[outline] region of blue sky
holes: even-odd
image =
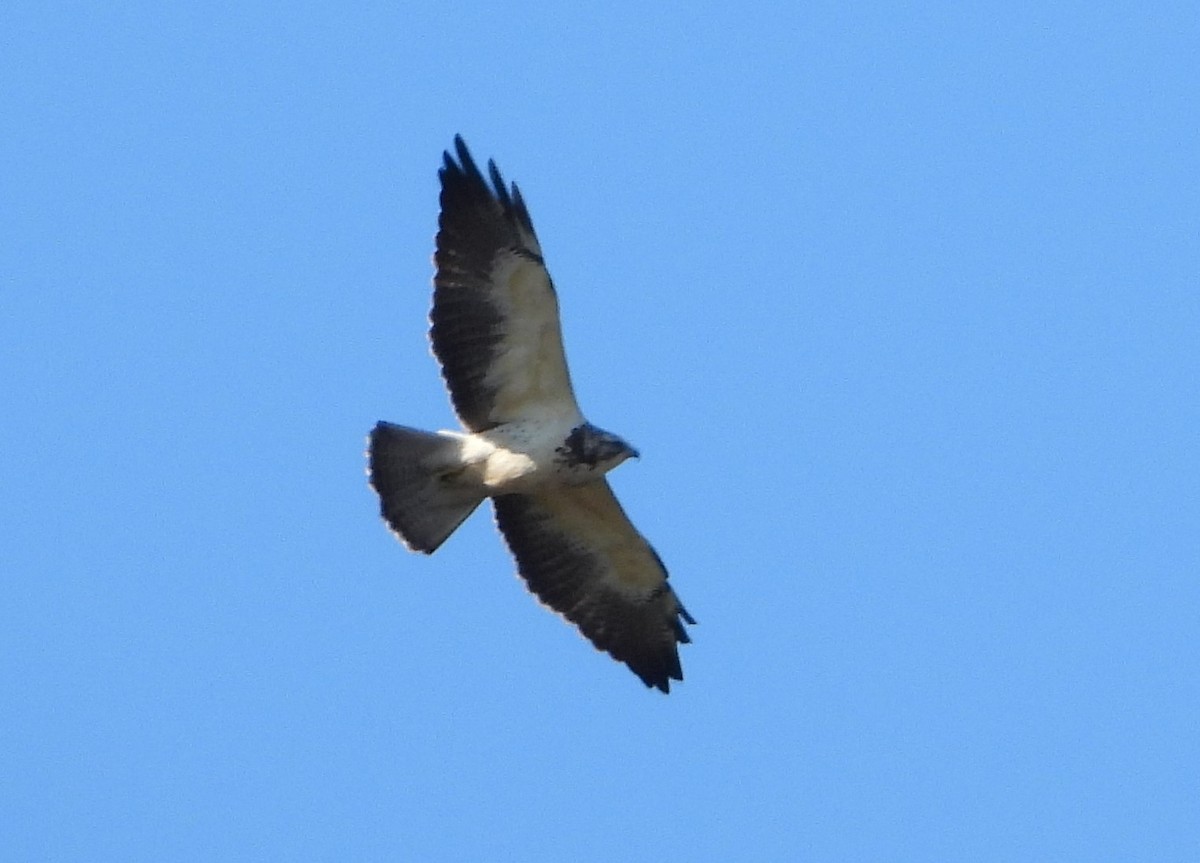
[[[1200,21],[1193,4],[670,4],[301,4],[252,4],[6,4],[1,14],[0,366],[4,383],[0,635],[0,847],[11,860],[821,860],[1196,860],[1199,854],[1200,407]],[[454,422],[425,338],[440,156],[456,132],[522,186],[560,293],[568,355],[584,411],[643,452],[611,478],[633,520],[658,548],[698,625],[683,653],[686,681],[666,697],[650,691],[531,600],[483,509],[432,558],[409,554],[386,532],[363,474],[363,438],[378,418],[437,429]]]

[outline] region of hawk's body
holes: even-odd
[[[662,562],[626,517],[603,475],[637,453],[626,442],[587,423],[576,402],[563,351],[557,301],[527,209],[515,185],[507,189],[494,165],[489,163],[490,187],[460,138],[456,138],[457,163],[447,152],[443,170],[431,339],[454,405],[466,432],[430,433],[382,422],[370,434],[370,482],[379,494],[384,518],[410,549],[432,553],[487,496],[493,499],[497,522],[530,589],[547,605],[573,622],[597,647],[626,663],[647,684],[668,692],[670,679],[683,679],[676,644],[689,641],[682,622],[694,623],[670,589]]]

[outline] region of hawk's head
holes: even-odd
[[[584,467],[605,472],[614,468],[629,458],[639,458],[639,452],[621,438],[585,422],[571,431],[558,451],[569,468]]]

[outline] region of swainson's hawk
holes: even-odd
[[[456,412],[466,431],[427,432],[382,421],[369,436],[369,476],[387,523],[410,550],[433,553],[485,498],[492,498],[498,525],[528,586],[542,602],[571,621],[597,647],[628,666],[647,685],[668,693],[670,680],[683,680],[676,644],[690,642],[683,623],[695,624],[669,585],[661,559],[628,519],[603,475],[637,453],[624,440],[587,422],[576,401],[564,356],[557,300],[526,206],[516,185],[507,188],[493,161],[485,179],[460,137],[455,138],[456,156],[444,153],[430,337]]]

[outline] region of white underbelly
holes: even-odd
[[[538,423],[512,423],[473,436],[486,442],[490,450],[483,464],[480,477],[484,486],[493,494],[529,491],[544,482],[553,481],[557,467],[557,451],[574,425]]]

